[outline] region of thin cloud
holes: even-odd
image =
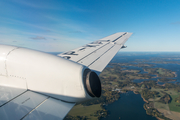
[[[41,1],[34,1],[36,2],[21,0],[16,0],[18,1],[13,1],[19,4],[33,8],[40,9],[55,10],[62,11],[66,11],[81,12],[89,12],[89,10],[83,8],[77,7],[71,4],[65,3],[67,2],[63,3],[62,1],[58,1],[57,4],[54,4],[48,1],[43,1],[45,0]]]
[[[20,20],[8,18],[2,17],[0,17],[1,21],[2,22],[6,24],[10,24],[17,25],[25,26],[38,29],[43,30],[47,32],[60,32],[58,31],[57,31],[53,29],[51,29],[47,27],[41,26],[43,25],[38,25],[27,22],[25,22]]]
[[[62,10],[64,9],[59,6],[49,5],[49,2],[47,5],[45,1],[42,2],[41,0],[41,2],[39,1],[34,2],[30,1],[19,0],[17,1],[13,1],[19,4],[23,4],[22,5],[34,8],[39,9],[45,9],[58,10]]]
[[[38,40],[46,40],[46,38],[41,36],[35,36],[37,37],[32,37],[29,39]]]
[[[72,31],[69,32],[73,31],[71,32],[78,31],[82,33],[86,33],[87,32],[84,27],[84,26],[78,24],[70,23],[64,23],[60,25],[67,29],[67,28]]]
[[[170,24],[176,25],[180,24],[179,20],[178,22],[174,22]]]
[[[69,33],[83,33],[80,31],[69,31]]]

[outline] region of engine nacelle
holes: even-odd
[[[49,54],[41,52],[23,48],[16,47],[12,46],[0,45],[0,85],[4,85],[27,89],[46,95],[50,96],[54,98],[70,102],[81,102],[92,98],[93,97],[100,97],[101,93],[101,85],[100,80],[96,73],[92,71],[86,67],[82,65],[66,59]]]

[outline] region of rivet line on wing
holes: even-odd
[[[89,54],[85,56],[77,61],[78,62],[82,60],[96,51],[97,51],[103,47],[109,44],[111,42],[109,42],[99,48],[95,50]]]
[[[15,48],[10,51],[9,52],[7,55],[5,60],[5,64],[6,76],[8,76],[7,63],[7,58],[9,54],[10,56],[10,53],[17,49],[19,49],[19,47],[17,47]]]

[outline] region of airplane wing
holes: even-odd
[[[73,61],[79,63],[88,67],[92,70],[96,71],[97,74],[100,74],[102,71],[107,65],[119,50],[119,49],[127,47],[124,45],[127,40],[132,34],[133,33],[124,32],[120,32],[114,34],[98,40],[90,43],[78,48],[64,53],[59,54],[57,55]]]
[[[99,78],[95,73],[90,71],[90,69],[94,71],[99,74],[106,66],[115,55],[121,48],[125,48],[124,44],[131,35],[133,33],[124,32],[120,32],[98,40],[78,48],[58,55],[59,57],[36,51],[18,47],[12,46],[0,45],[0,119],[3,120],[62,120],[75,104],[76,102],[80,102],[92,99],[95,92],[101,90],[101,85],[95,83],[99,83]]]
[[[0,86],[0,119],[3,120],[63,120],[63,119],[75,104],[76,103],[70,103],[64,102],[60,100],[55,99],[51,97],[34,92],[24,89],[15,88],[11,87],[4,86]]]

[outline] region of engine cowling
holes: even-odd
[[[8,81],[1,81],[0,85],[4,85],[16,87],[20,87],[28,89],[36,92],[50,96],[54,98],[70,102],[81,102],[90,99],[94,97],[100,97],[101,93],[101,83],[99,78],[97,74],[86,67],[82,65],[66,59],[45,53],[28,49],[16,47],[12,46],[0,45],[0,67],[3,69],[0,69],[0,79],[2,78],[8,79]]]

